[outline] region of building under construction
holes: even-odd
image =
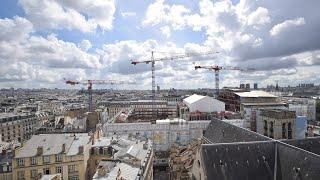
[[[218,99],[224,102],[225,102],[225,106],[227,111],[230,111],[239,112],[244,110],[245,106],[255,105],[274,106],[274,105],[279,103],[278,97],[263,91],[256,91],[258,90],[251,91],[247,89],[229,89],[227,88],[220,92]]]

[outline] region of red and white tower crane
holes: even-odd
[[[88,111],[91,112],[92,112],[93,108],[92,97],[92,88],[93,84],[106,84],[110,85],[127,84],[134,84],[134,82],[117,81],[109,80],[87,80],[81,81],[69,80],[65,80],[66,85],[67,84],[74,85],[82,84],[80,85],[87,85],[88,95]]]
[[[154,57],[155,51],[151,51],[151,58],[148,60],[131,60],[131,64],[135,65],[140,64],[147,64],[151,63],[152,81],[152,109],[154,119],[156,116],[156,112],[155,95],[155,90],[156,86],[155,81],[155,63],[159,61],[167,61],[172,60],[181,59],[189,57],[201,56],[213,54],[218,53],[218,52],[211,51],[203,53],[186,53],[182,55],[170,56],[171,57],[156,58]]]
[[[195,66],[195,70],[202,68],[203,69],[207,69],[211,71],[214,71],[215,75],[215,93],[217,97],[219,94],[219,74],[220,70],[234,70],[242,72],[248,72],[256,70],[252,68],[244,68],[228,66],[223,67],[221,66],[216,65],[210,66],[201,66],[197,65],[199,66]]]

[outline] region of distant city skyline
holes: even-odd
[[[212,50],[219,51],[219,54],[207,56],[202,58],[196,57],[189,59],[156,63],[156,83],[162,89],[176,88],[181,89],[214,88],[214,73],[204,70],[194,70],[194,65],[208,65],[231,66],[254,68],[258,71],[247,73],[242,73],[235,71],[220,71],[220,88],[227,86],[237,86],[241,83],[258,83],[260,88],[278,82],[280,86],[296,86],[303,83],[309,83],[320,84],[319,72],[320,68],[320,16],[318,12],[320,1],[316,0],[303,1],[295,0],[219,0],[215,1],[205,0],[152,0],[142,1],[110,0],[72,1],[64,0],[60,1],[48,0],[3,0],[0,7],[0,88],[44,88],[77,89],[86,88],[86,86],[79,86],[73,87],[64,83],[64,78],[72,80],[105,79],[136,81],[137,85],[122,85],[114,89],[151,89],[151,77],[150,64],[132,66],[130,59],[149,59],[152,51],[156,51],[155,56],[160,57],[175,55],[179,53],[191,53],[204,52]],[[95,86],[95,89],[103,88],[108,86]]]

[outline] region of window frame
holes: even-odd
[[[62,162],[62,154],[56,154],[55,157],[55,161],[58,162]]]
[[[25,166],[25,162],[23,158],[17,158],[17,166],[20,167],[24,167]]]
[[[37,157],[31,157],[30,160],[30,164],[33,165],[37,165]]]
[[[43,164],[50,164],[50,156],[43,156]]]

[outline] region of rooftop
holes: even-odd
[[[192,95],[182,100],[188,105],[189,105],[206,97],[206,96],[199,95],[195,94]]]
[[[320,179],[320,138],[318,137],[296,140],[286,140],[280,141],[271,139],[239,127],[234,126],[218,120],[213,120],[206,131],[204,137],[208,144],[203,144],[200,151],[201,155],[200,158],[206,179],[226,179],[231,180],[239,179],[256,180],[254,179],[270,180],[275,179],[279,180],[304,179]]]
[[[121,177],[122,178],[123,178],[126,180],[136,180],[140,169],[139,167],[136,167],[126,163],[120,162],[118,162],[114,164],[107,164],[102,161],[100,162],[103,162],[98,165],[100,166],[100,168],[108,168],[110,172],[108,173],[104,173],[98,172],[94,175],[92,179],[95,180],[114,180]],[[99,171],[105,171],[103,170],[99,169],[101,170]]]
[[[65,153],[69,156],[76,155],[78,152],[79,146],[83,146],[89,143],[90,141],[90,136],[87,134],[82,134],[78,133],[76,134],[47,134],[33,135],[31,139],[26,142],[23,146],[16,151],[15,159],[16,158],[21,158],[37,156],[38,151],[37,151],[39,146],[40,149],[42,146],[42,155],[49,155],[58,154],[63,152],[63,143],[65,147]]]
[[[255,98],[262,97],[272,98],[276,98],[277,96],[271,94],[264,91],[250,91],[248,92],[235,92],[235,94],[241,97]]]
[[[149,154],[148,154],[151,148],[151,141],[144,141],[131,137],[127,139],[123,138],[107,137],[102,137],[94,143],[93,147],[111,147],[116,150],[116,152],[113,157],[115,159],[108,161],[101,161],[99,164],[98,169],[92,179],[101,179],[105,180],[110,179],[116,179],[118,176],[128,180],[132,179],[133,180],[137,178],[141,167],[145,166],[145,160],[150,158]],[[145,147],[146,143],[148,145],[146,149]],[[121,171],[120,176],[118,175]]]

